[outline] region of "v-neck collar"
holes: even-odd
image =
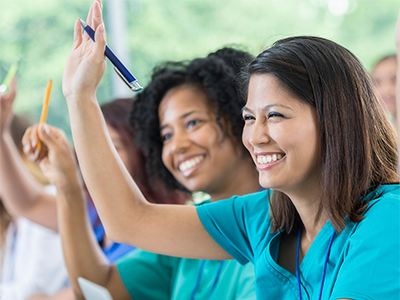
[[[308,273],[317,273],[319,277],[321,272],[310,272],[310,266],[313,266],[313,268],[317,265],[321,265],[321,271],[322,273],[323,258],[319,257],[327,251],[320,251],[321,247],[327,247],[329,240],[334,229],[330,221],[327,222],[320,231],[312,243],[302,261],[299,267],[300,271],[302,277],[308,277]],[[266,249],[265,254],[265,259],[266,263],[282,276],[286,277],[287,279],[296,284],[296,276],[278,264],[277,262],[279,251],[280,243],[284,232],[281,232],[276,234],[271,240]]]

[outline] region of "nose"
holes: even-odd
[[[186,133],[182,132],[175,132],[171,140],[168,145],[171,152],[174,153],[180,153],[184,152],[189,148],[190,144],[189,138],[188,137]]]
[[[269,143],[271,139],[269,132],[268,124],[262,120],[255,120],[257,121],[249,126],[247,125],[246,124],[243,133],[243,142],[245,145],[247,144],[252,146],[255,147],[260,145]]]

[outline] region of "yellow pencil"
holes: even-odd
[[[40,120],[40,124],[42,124],[46,122],[48,110],[49,101],[51,92],[52,84],[52,80],[49,80],[47,85],[44,99],[42,109]],[[41,149],[41,141],[39,139],[36,149],[39,150]]]

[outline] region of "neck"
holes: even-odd
[[[304,227],[302,230],[302,236],[306,238],[311,244],[315,238],[326,223],[329,219],[328,215],[324,209],[320,210],[320,198],[319,194],[318,189],[306,189],[306,192],[288,195],[296,208],[302,221]]]
[[[211,191],[207,192],[210,196],[212,202],[230,198],[235,195],[239,196],[257,192],[260,188],[258,177],[258,172],[253,163],[250,159],[247,161],[238,165],[235,170],[230,177],[224,180],[225,184],[221,183],[215,191]]]

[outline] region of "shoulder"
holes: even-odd
[[[220,208],[225,208],[237,212],[252,213],[258,213],[261,211],[268,211],[269,205],[269,190],[265,190],[263,191],[249,194],[241,196],[234,196],[228,199],[215,202],[204,205],[198,206],[198,210],[209,210],[214,208],[219,211]]]
[[[380,187],[372,193],[373,199],[369,203],[368,207],[364,212],[365,219],[376,218],[384,217],[381,221],[391,216],[398,219],[400,214],[400,185],[396,184],[391,185],[385,185]]]
[[[369,203],[367,209],[363,212],[364,219],[357,223],[349,223],[346,229],[338,236],[336,246],[334,246],[339,254],[337,259],[337,265],[338,273],[332,297],[332,299],[341,298],[351,298],[352,295],[357,295],[356,299],[393,299],[393,295],[398,294],[399,288],[400,271],[399,267],[400,263],[400,257],[399,253],[400,245],[400,208],[399,185],[386,185],[380,187],[370,195],[374,197]]]
[[[197,209],[198,214],[203,224],[209,232],[213,230],[212,228],[208,228],[208,223],[212,224],[212,227],[217,226],[219,230],[227,231],[226,234],[230,235],[229,231],[234,231],[236,227],[243,228],[238,230],[240,231],[244,230],[245,232],[254,231],[250,228],[258,228],[269,219],[269,190],[259,192],[241,196],[235,196],[231,198],[204,205],[198,206]]]
[[[380,187],[370,195],[374,198],[368,202],[368,206],[363,213],[364,219],[357,223],[349,223],[346,230],[349,234],[350,241],[360,241],[364,240],[363,244],[369,241],[377,242],[382,239],[386,239],[387,235],[391,236],[391,242],[387,241],[383,244],[391,244],[393,243],[398,244],[400,231],[400,189],[399,185],[386,185]]]

